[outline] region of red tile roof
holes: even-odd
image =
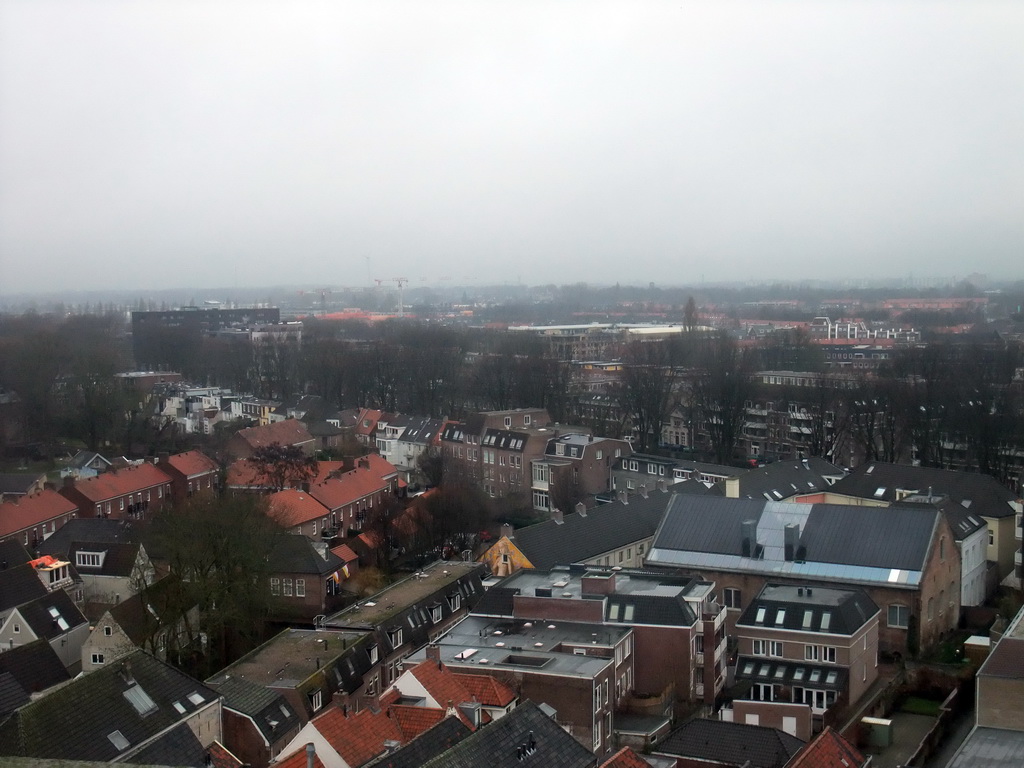
[[[445,718],[447,710],[443,709],[408,705],[394,705],[389,708],[390,714],[402,733],[404,741],[411,740],[435,725]]]
[[[360,766],[386,751],[384,742],[390,740],[402,742],[403,736],[394,719],[388,716],[384,709],[375,714],[371,709],[365,709],[356,714],[347,716],[339,707],[330,707],[326,712],[316,717],[312,722],[317,729],[349,766]]]
[[[286,757],[274,763],[274,768],[306,768],[307,764],[307,759],[305,745],[302,745],[297,751]],[[319,755],[314,754],[314,768],[326,768]]]
[[[365,409],[361,409],[359,413],[355,427],[356,434],[367,435],[371,434],[376,427],[383,414],[381,410]]]
[[[376,493],[387,490],[387,485],[373,470],[362,468],[357,468],[338,477],[329,479],[324,482],[311,486],[309,493],[313,497],[327,508],[333,510],[340,508]]]
[[[268,498],[269,513],[282,527],[291,528],[327,515],[329,510],[309,495],[301,491],[290,489],[271,494]]]
[[[143,463],[136,466],[109,472],[105,472],[95,477],[75,480],[74,488],[92,502],[96,503],[172,482],[171,478],[162,470],[150,463]]]
[[[446,709],[451,704],[466,725],[473,729],[472,724],[458,708],[459,704],[473,701],[474,697],[472,692],[461,684],[459,677],[468,677],[455,674],[444,665],[436,661],[429,660],[422,662],[409,671],[421,684],[442,709]]]
[[[516,699],[516,693],[506,685],[496,679],[486,675],[478,675],[457,673],[453,675],[457,682],[463,686],[477,701],[486,706],[497,707],[506,707]]]
[[[623,747],[606,761],[600,764],[599,768],[650,768],[650,764],[645,761],[633,750],[629,747]]]
[[[827,727],[787,764],[787,768],[857,768],[864,765],[866,757],[830,727]]]
[[[22,530],[59,516],[76,512],[78,508],[75,503],[53,490],[46,489],[39,492],[16,498],[10,501],[0,504],[0,539]]]
[[[211,768],[241,768],[243,762],[218,742],[214,741],[206,750],[210,758],[210,763]]]
[[[294,419],[289,419],[284,421],[276,422],[263,426],[250,427],[239,431],[237,435],[253,448],[263,447],[276,443],[283,445],[293,445],[311,442],[313,439],[302,423]]]
[[[218,464],[200,451],[192,450],[170,456],[167,460],[168,463],[186,477],[190,477],[218,471]]]
[[[342,544],[329,550],[347,564],[358,560],[358,555],[346,544]]]
[[[390,479],[397,476],[397,468],[381,456],[377,454],[370,453],[356,460],[357,467],[361,463],[365,463],[367,468],[382,478]]]
[[[255,468],[248,459],[238,459],[227,467],[227,483],[229,487],[250,488],[264,488],[268,487],[266,480],[259,476]],[[331,473],[344,471],[345,463],[341,461],[318,461],[317,466],[317,474],[313,480],[313,484],[321,483],[329,479]]]

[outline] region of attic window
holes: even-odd
[[[803,616],[802,624],[802,628],[807,629],[811,627],[813,615],[813,612],[809,610],[805,610]]]
[[[886,489],[885,487],[878,487],[874,493],[874,498],[881,498],[884,496]]]
[[[186,713],[186,709],[183,704],[179,701],[174,701],[172,705],[177,712],[182,715]]]
[[[766,611],[766,607],[758,607],[755,620],[756,623],[763,624],[765,619]]]
[[[194,705],[198,706],[204,703],[205,700],[202,695],[197,692],[192,692],[187,697],[190,702]]]
[[[78,551],[76,554],[76,567],[102,567],[105,556],[105,552],[92,552]]]
[[[144,717],[152,713],[157,709],[157,705],[141,687],[137,683],[122,693],[124,696],[132,705],[140,716]]]

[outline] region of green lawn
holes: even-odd
[[[911,696],[904,700],[900,707],[900,711],[913,714],[917,714],[935,717],[939,716],[941,702],[914,696]]]

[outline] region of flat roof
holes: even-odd
[[[582,580],[584,576],[602,578],[615,577],[615,588],[613,594],[660,597],[681,597],[700,602],[712,589],[712,584],[683,576],[662,575],[628,570],[615,570],[604,568],[591,568],[584,571],[556,569],[548,572],[529,569],[523,569],[505,579],[500,586],[521,589],[523,595],[532,596],[536,588],[551,588],[553,597],[582,599]]]
[[[234,676],[267,687],[294,687],[334,660],[342,656],[370,633],[366,631],[287,629],[220,672],[213,680],[223,676]]]
[[[439,590],[460,580],[476,571],[484,571],[484,566],[479,563],[469,563],[458,561],[436,561],[402,580],[328,618],[326,624],[333,627],[377,626],[392,616],[425,599]]]

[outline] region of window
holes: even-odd
[[[20,633],[20,624],[14,624],[13,627],[13,632],[17,634]]]
[[[596,460],[602,460],[603,458],[603,451],[599,449],[596,452],[595,456]]]
[[[270,581],[271,588],[271,592],[273,596],[278,596],[281,594],[280,583],[280,578],[271,578]]]
[[[283,578],[283,595],[289,597],[293,596],[293,580],[290,578]]]
[[[454,594],[447,597],[448,601],[450,607],[452,611],[459,611],[461,604],[461,596],[458,594]]]
[[[909,627],[909,607],[904,605],[894,604],[888,605],[888,618],[887,623],[889,627],[901,628],[905,629]]]
[[[740,609],[741,605],[741,590],[734,588],[725,588],[723,591],[723,603],[726,608]]]
[[[782,657],[783,653],[783,647],[782,642],[777,641],[759,640],[753,640],[753,654],[760,656]]]
[[[504,420],[504,425],[507,429],[507,427],[511,427],[512,421],[511,417],[509,416],[505,416],[503,422]]]
[[[439,605],[431,607],[431,619],[434,624],[439,623],[442,619],[442,607]]]
[[[378,646],[373,645],[368,648],[368,654],[371,664],[376,664],[379,659],[379,653]]]
[[[990,546],[994,546],[995,542],[994,530],[989,529],[988,534],[988,543]]]
[[[596,753],[600,751],[602,739],[602,722],[599,718],[595,720],[594,743],[593,751]]]
[[[310,701],[311,707],[314,712],[319,710],[322,706],[322,691],[318,689],[310,697]]]
[[[305,597],[305,586],[304,579],[296,579],[295,584],[295,597]]]
[[[103,665],[105,662],[105,658],[104,654],[100,653],[92,653],[91,658],[92,664],[97,665]]]
[[[388,633],[388,639],[393,649],[396,649],[402,645],[403,639],[402,629],[398,629],[390,630]]]
[[[810,661],[820,661],[830,663],[836,663],[836,648],[829,646],[806,645],[805,648],[805,660]]]
[[[112,635],[112,628],[109,626],[104,626],[103,631],[104,636],[109,637]]]
[[[934,618],[934,598],[930,597],[927,604],[927,615],[928,621],[932,621]]]
[[[99,552],[86,552],[80,551],[76,553],[76,566],[81,567],[101,567],[102,565],[105,553]]]
[[[750,696],[752,700],[761,701],[774,701],[774,686],[770,684],[756,683],[751,688]]]

